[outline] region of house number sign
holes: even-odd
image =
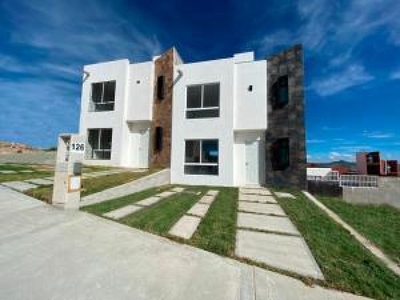
[[[70,148],[71,150],[69,151],[73,152],[77,152],[80,153],[85,151],[85,143],[72,143]]]

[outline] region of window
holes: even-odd
[[[90,111],[109,111],[114,110],[115,98],[116,81],[108,81],[106,82],[92,83],[91,102]]]
[[[187,86],[187,99],[186,114],[186,118],[190,119],[195,118],[208,118],[219,117],[219,107],[220,87],[219,83],[212,83],[208,84]]]
[[[273,84],[271,92],[271,104],[273,109],[279,109],[284,107],[288,104],[289,100],[288,75],[282,76],[277,79],[277,81]]]
[[[88,141],[87,154],[86,152],[87,159],[100,160],[111,160],[112,133],[112,129],[108,128],[102,129],[88,129]]]
[[[280,138],[275,141],[272,145],[270,151],[271,158],[272,168],[275,171],[280,171],[284,170],[288,168],[290,164],[289,145],[289,139],[287,138]]]
[[[163,76],[158,76],[157,79],[157,99],[162,100],[164,99],[165,89],[165,77]]]
[[[218,140],[185,140],[185,156],[184,173],[194,175],[218,175],[219,171],[219,166],[218,162],[219,158],[219,151]]]
[[[156,127],[155,134],[154,149],[157,151],[161,151],[163,147],[163,128],[161,127]]]

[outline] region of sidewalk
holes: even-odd
[[[295,279],[250,266],[191,247],[183,245],[101,218],[81,212],[65,211],[50,206],[0,185],[0,274],[0,298],[9,300],[24,299],[78,299],[82,300],[95,299],[169,299],[173,300],[208,299],[228,300],[295,299],[365,299],[352,295],[316,287],[312,288]]]

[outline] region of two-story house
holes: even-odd
[[[229,58],[189,63],[184,63],[174,48],[148,62],[131,64],[127,59],[84,66],[80,126],[80,133],[87,136],[85,163],[89,164],[141,168],[156,166],[170,167],[171,173],[171,183],[205,185],[235,186],[273,184],[304,187],[306,183],[303,78],[303,53],[300,44],[265,60],[255,60],[252,52],[236,54]]]

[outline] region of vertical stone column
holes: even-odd
[[[171,145],[172,123],[172,106],[173,84],[174,49],[172,48],[166,52],[154,61],[154,83],[153,116],[151,131],[151,149],[150,162],[151,166],[169,167],[171,158]],[[157,90],[157,78],[160,76],[164,76],[164,99],[158,99]],[[160,150],[155,149],[156,129],[158,127],[162,127],[162,149]]]
[[[306,155],[305,134],[304,111],[304,101],[303,78],[304,74],[303,59],[303,51],[301,45],[296,45],[267,59],[268,114],[268,127],[266,133],[266,183],[277,186],[289,187],[306,188],[307,184],[306,175]],[[289,152],[290,164],[285,170],[279,171],[274,171],[272,167],[270,151],[273,143],[280,138],[289,138]],[[272,94],[271,90],[273,85],[279,77],[288,75],[288,84],[289,102],[284,108],[273,109],[271,103]]]

